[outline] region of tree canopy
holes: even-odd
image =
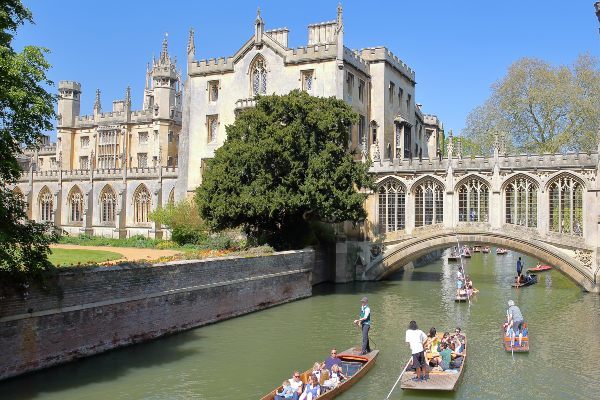
[[[21,153],[24,146],[33,146],[37,145],[43,132],[51,129],[54,115],[54,97],[45,90],[44,85],[52,85],[45,75],[49,65],[43,56],[48,50],[33,46],[27,46],[19,53],[12,48],[12,42],[18,27],[27,22],[32,22],[32,16],[29,10],[23,6],[19,0],[5,0],[0,3],[0,273],[6,273],[21,280],[26,280],[34,275],[52,269],[52,264],[46,259],[49,252],[48,244],[57,239],[57,232],[50,226],[36,223],[27,218],[26,205],[19,196],[11,191],[7,185],[15,183],[21,174],[21,170],[17,161],[17,155]]]
[[[506,76],[492,85],[491,97],[482,105],[477,107],[469,114],[463,135],[481,144],[483,150],[489,151],[493,145],[495,132],[504,137],[508,149],[526,152],[593,151],[597,144],[597,131],[600,124],[600,70],[598,60],[588,55],[580,55],[573,66],[553,66],[545,61],[533,58],[522,58],[510,66]]]
[[[250,237],[261,243],[266,242],[278,249],[302,247],[312,222],[319,221],[326,222],[357,221],[367,217],[363,206],[366,196],[360,189],[373,187],[372,179],[368,174],[369,164],[354,161],[352,154],[347,151],[351,126],[359,120],[357,114],[343,101],[332,98],[318,98],[299,91],[293,91],[287,95],[258,97],[256,107],[242,111],[233,124],[226,127],[227,138],[223,146],[216,150],[214,159],[208,161],[201,186],[197,189],[196,200],[201,214],[212,229],[218,230],[229,228],[242,227]]]

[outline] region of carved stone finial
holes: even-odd
[[[377,138],[375,142],[374,160],[375,161],[380,161],[381,159],[379,146],[379,142]]]
[[[260,7],[257,7],[257,14],[255,22],[257,24],[262,24],[263,22],[260,12]]]
[[[507,155],[507,147],[506,138],[506,134],[505,134],[500,137],[499,148],[499,153],[502,154]]]
[[[337,11],[337,25],[339,29],[342,26],[343,22],[343,10],[341,2],[342,1],[338,2]]]
[[[166,64],[170,63],[170,61],[168,53],[168,33],[165,33],[165,36],[162,43],[162,48],[160,56],[159,61],[162,64]]]
[[[457,157],[460,159],[462,159],[462,141],[461,137],[457,137]]]
[[[449,158],[452,158],[453,148],[454,147],[453,140],[453,133],[451,129],[449,132],[447,147],[447,153]]]
[[[101,113],[101,101],[100,97],[101,93],[100,89],[96,89],[96,94],[94,106],[94,111],[99,113],[100,111]]]
[[[127,86],[125,96],[125,106],[129,108],[131,107],[131,87],[129,86]]]
[[[494,134],[494,145],[493,143],[494,150],[499,150],[500,143],[499,142],[499,135],[497,131],[495,131]]]
[[[187,52],[188,56],[193,56],[195,52],[194,33],[194,29],[190,27],[188,42],[187,48]]]

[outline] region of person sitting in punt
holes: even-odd
[[[330,378],[326,380],[323,384],[324,387],[328,389],[332,389],[336,387],[343,381],[347,379],[347,378],[342,372],[341,367],[337,364],[333,364],[332,368],[331,369],[331,373]]]
[[[294,389],[295,392],[293,398],[294,400],[298,400],[299,396],[302,394],[303,390],[303,383],[301,379],[300,373],[298,371],[294,371],[292,378],[289,379],[290,386]]]
[[[451,349],[446,342],[442,342],[440,346],[440,350],[441,349],[439,353],[441,358],[441,361],[439,365],[442,369],[442,370],[446,370],[450,368],[450,364],[452,360],[452,351]]]
[[[340,358],[337,355],[337,349],[333,348],[330,353],[330,357],[327,358],[321,365],[321,369],[326,369],[330,371],[332,370],[332,366],[338,364],[336,365],[340,366],[342,362]]]
[[[451,337],[449,332],[444,332],[439,346],[438,349],[441,350],[441,345],[442,343],[446,343],[446,344],[449,348],[451,344]]]
[[[312,369],[311,374],[317,377],[317,380],[320,381],[321,377],[321,363],[317,362],[315,362]]]
[[[299,394],[298,394],[291,385],[289,380],[284,380],[282,384],[282,389],[279,391],[277,391],[274,400],[294,399],[295,395],[297,399]]]
[[[306,385],[304,391],[298,400],[312,400],[316,398],[321,395],[321,389],[318,378],[314,374],[310,374],[309,381]]]
[[[437,332],[435,327],[432,327],[429,332],[427,336],[427,340],[424,347],[428,357],[429,361],[429,365],[433,367],[439,365],[441,358],[439,355],[439,348],[440,340],[437,336]]]
[[[460,327],[456,327],[455,332],[452,336],[451,339],[454,345],[454,351],[457,353],[462,353],[464,349],[464,345],[465,337],[461,332],[461,328]]]

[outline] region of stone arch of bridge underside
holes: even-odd
[[[461,244],[470,243],[481,243],[508,248],[530,255],[558,269],[578,284],[585,290],[598,293],[599,288],[595,272],[584,266],[581,262],[552,246],[538,240],[513,236],[498,232],[474,232],[465,233],[448,231],[434,233],[414,238],[395,244],[387,244],[382,258],[377,260],[366,269],[363,275],[363,280],[382,280],[401,269],[410,262],[437,249],[450,247],[457,244],[457,236]]]

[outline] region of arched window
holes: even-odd
[[[417,227],[435,224],[443,222],[443,188],[438,182],[431,179],[426,179],[419,184],[414,190],[415,196],[415,226]]]
[[[481,180],[477,178],[470,178],[460,186],[458,191],[459,197],[459,222],[487,222],[489,213],[489,190],[487,185]]]
[[[551,182],[549,186],[549,227],[551,231],[582,236],[583,234],[583,186],[571,176],[564,175],[558,177]]]
[[[265,62],[263,57],[259,55],[255,59],[252,64],[250,71],[252,93],[254,96],[261,95],[265,95],[267,92],[267,71]]]
[[[168,198],[168,204],[170,205],[174,205],[175,201],[175,197],[174,188],[170,191]]]
[[[537,227],[537,217],[538,187],[536,183],[531,179],[523,176],[519,176],[508,183],[505,190],[505,197],[506,223],[530,227]]]
[[[53,201],[53,196],[49,189],[45,186],[40,192],[39,196],[40,218],[41,221],[46,222],[52,221]]]
[[[102,190],[100,194],[100,222],[104,224],[113,224],[115,221],[116,199],[116,195],[113,189],[107,184]]]
[[[146,223],[149,221],[148,216],[150,211],[151,199],[150,194],[148,190],[145,185],[141,184],[135,191],[133,196],[134,208],[134,223]]]
[[[383,232],[390,232],[405,229],[405,191],[402,185],[393,180],[388,180],[379,187],[378,192],[379,205],[378,211],[380,231]]]
[[[69,222],[74,223],[83,222],[83,195],[80,189],[75,185],[71,190],[68,196]]]

